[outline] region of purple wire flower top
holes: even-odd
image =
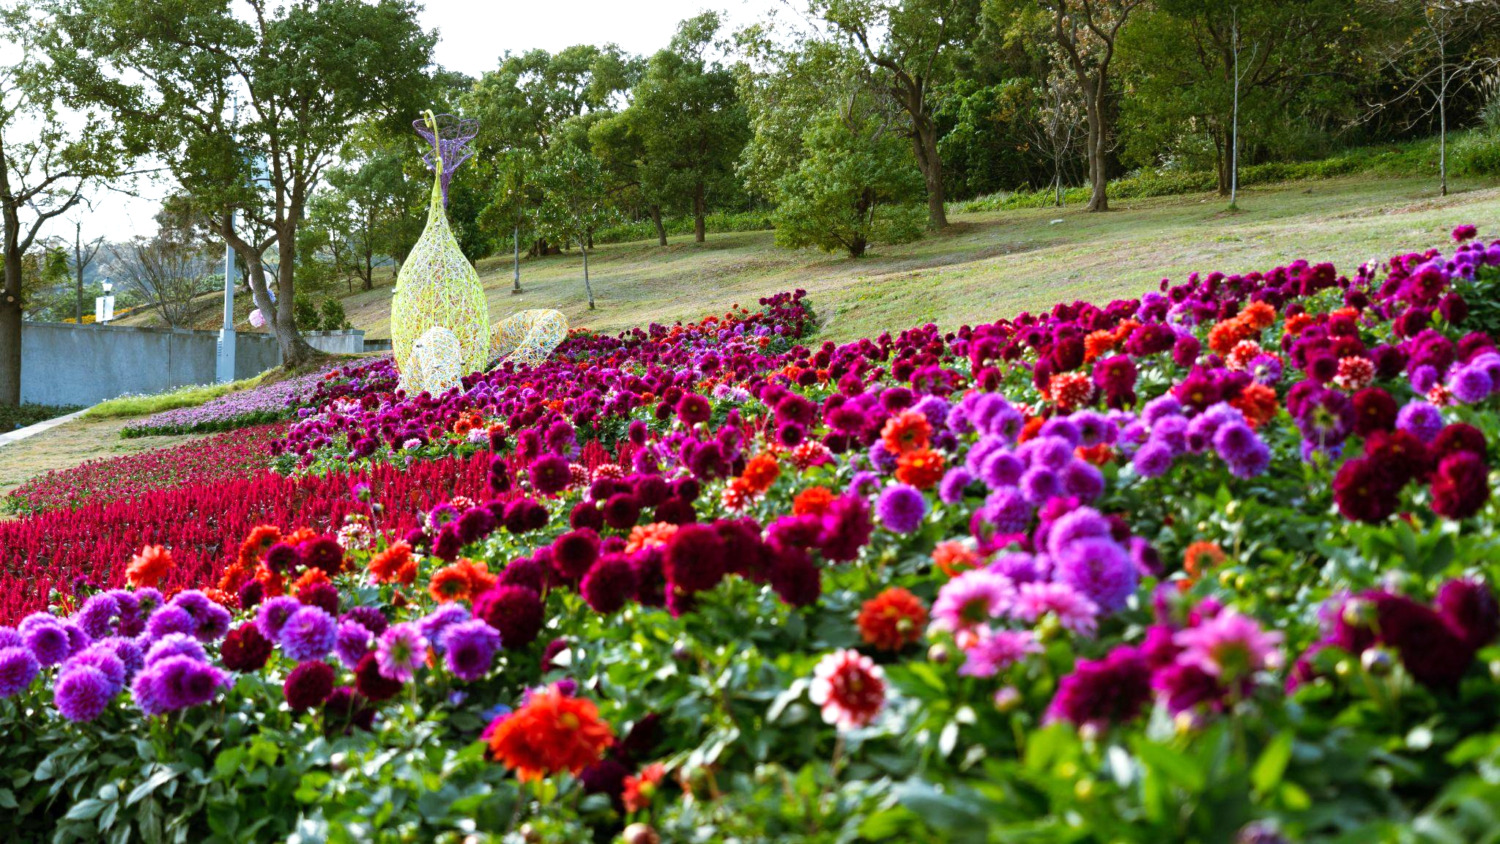
[[[448,202],[448,190],[453,172],[474,153],[467,145],[478,134],[479,122],[476,118],[463,118],[450,114],[441,114],[434,116],[430,112],[423,118],[413,121],[414,129],[433,147],[425,153],[423,160],[429,168],[436,170],[437,160],[441,161],[441,187],[445,207]]]

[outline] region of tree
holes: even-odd
[[[1035,101],[1034,118],[1029,124],[1029,136],[1034,146],[1050,162],[1052,173],[1052,186],[1055,192],[1055,207],[1062,207],[1064,191],[1064,167],[1072,155],[1076,144],[1081,111],[1076,83],[1067,73],[1058,68],[1053,70],[1034,91]]]
[[[183,327],[189,323],[193,314],[193,299],[213,289],[213,280],[210,276],[211,260],[195,243],[178,241],[159,233],[156,237],[134,239],[131,243],[113,248],[112,272],[126,287],[155,309],[169,327]]]
[[[308,224],[321,232],[321,252],[332,263],[336,274],[351,280],[358,278],[365,291],[374,289],[374,270],[380,258],[387,255],[403,260],[419,233],[411,223],[414,217],[408,210],[422,197],[422,191],[405,173],[408,152],[393,145],[367,144],[327,172],[326,187],[316,193],[309,207]]]
[[[248,0],[250,15],[242,19],[222,0],[183,0],[164,16],[154,0],[54,0],[60,41],[76,51],[75,65],[94,63],[102,69],[79,85],[79,94],[110,105],[118,120],[151,137],[153,150],[197,202],[217,210],[219,233],[245,262],[253,298],[277,337],[286,366],[296,366],[315,352],[300,336],[293,319],[297,239],[316,185],[356,127],[373,118],[402,123],[417,110],[416,99],[425,92],[434,36],[419,28],[416,6],[406,0],[296,0],[272,6],[265,0]],[[268,232],[263,240],[249,241],[231,219],[236,210]],[[275,303],[265,280],[263,252],[276,248]]]
[[[1427,117],[1435,113],[1438,119],[1440,196],[1448,194],[1447,142],[1449,100],[1459,88],[1473,83],[1483,72],[1500,67],[1500,56],[1494,55],[1493,46],[1475,36],[1492,35],[1500,25],[1500,5],[1490,0],[1374,0],[1377,12],[1386,15],[1392,24],[1389,30],[1392,36],[1380,51],[1386,67],[1399,81],[1396,92],[1372,106],[1371,113],[1377,112],[1391,104],[1424,96],[1430,101],[1418,116]]]
[[[640,142],[639,182],[643,195],[650,197],[659,235],[664,235],[659,222],[663,198],[678,197],[694,218],[694,240],[702,244],[706,236],[705,218],[710,197],[735,192],[738,188],[733,166],[748,137],[747,118],[736,94],[734,75],[720,64],[704,58],[721,24],[717,13],[707,12],[682,22],[669,47],[653,55],[632,93],[632,101],[625,113],[632,139]]]
[[[614,219],[603,182],[602,169],[598,160],[588,151],[572,144],[557,146],[550,150],[537,179],[544,199],[538,213],[539,226],[545,235],[564,243],[571,240],[577,243],[582,254],[584,279],[589,311],[596,308],[589,274],[588,253],[594,232]]]
[[[513,265],[513,279],[512,296],[522,293],[520,266],[520,245],[524,232],[528,241],[536,234],[535,215],[542,202],[541,189],[538,183],[539,155],[527,149],[514,148],[502,152],[498,158],[490,162],[490,202],[483,211],[482,219],[489,225],[502,229],[509,228],[512,233]]]
[[[646,131],[643,125],[643,112],[633,106],[623,111],[608,115],[595,122],[589,129],[590,146],[601,165],[610,195],[617,207],[639,210],[643,208],[655,226],[659,246],[666,247],[668,242],[663,219],[663,208],[672,200],[666,180],[647,177]]]
[[[69,121],[58,118],[65,99],[64,76],[67,70],[44,49],[48,27],[28,6],[3,3],[0,7],[0,54],[20,56],[14,64],[0,67],[0,258],[3,262],[3,277],[0,281],[0,407],[20,404],[21,332],[25,303],[24,260],[49,222],[78,205],[88,184],[123,174],[132,147],[106,116],[86,109]]]
[[[870,73],[909,119],[906,127],[926,188],[929,225],[933,228],[947,227],[942,163],[938,147],[938,128],[934,119],[932,98],[935,87],[955,70],[955,54],[961,53],[978,29],[980,4],[977,0],[813,0],[812,8],[854,44],[870,67]]]
[[[1237,184],[1237,159],[1246,146],[1235,139],[1248,133],[1252,145],[1288,157],[1302,151],[1313,137],[1342,126],[1353,113],[1339,114],[1337,104],[1351,102],[1350,80],[1358,76],[1363,52],[1355,41],[1364,26],[1352,7],[1341,0],[1161,0],[1142,12],[1120,38],[1120,65],[1132,95],[1123,102],[1122,115],[1125,155],[1138,163],[1152,165],[1166,159],[1214,168],[1220,195],[1229,196]]]
[[[815,38],[789,44],[764,29],[741,33],[741,45],[753,61],[742,69],[741,96],[748,106],[753,133],[740,168],[750,189],[772,200],[777,206],[774,218],[777,242],[788,247],[816,246],[827,251],[845,250],[852,257],[862,256],[871,244],[905,242],[922,236],[920,200],[925,184],[899,129],[903,115],[889,98],[874,86],[859,54],[847,46]]]
[[[991,0],[990,13],[995,17],[1012,22],[1015,37],[1025,38],[1035,34],[1043,23],[1064,64],[1072,74],[1082,101],[1087,131],[1085,144],[1091,188],[1087,211],[1108,211],[1108,166],[1113,123],[1110,105],[1112,66],[1121,32],[1132,13],[1142,6],[1145,0]],[[1039,11],[1043,19],[1034,22],[1031,15]]]
[[[87,269],[95,260],[104,243],[104,236],[85,242],[82,236],[82,220],[74,220],[75,231],[72,252],[73,257],[70,267],[75,279],[75,322],[82,325],[84,310],[84,282]]]
[[[481,133],[474,143],[477,158],[486,159],[506,148],[548,149],[560,129],[568,120],[590,112],[607,111],[617,96],[631,87],[639,74],[639,62],[626,56],[617,45],[576,45],[552,54],[539,48],[522,54],[506,54],[495,71],[486,72],[473,87],[473,92],[463,99],[463,112],[480,120]]]
[[[780,199],[774,217],[777,244],[793,248],[815,246],[827,252],[843,250],[851,257],[862,257],[872,243],[904,243],[920,238],[923,229],[919,203],[923,187],[919,174],[911,165],[908,148],[887,116],[857,110],[842,114],[827,114],[809,128],[803,139],[806,156],[797,170],[781,178]]]

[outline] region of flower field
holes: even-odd
[[[285,425],[234,432],[164,453],[87,465],[18,490],[26,514],[0,531],[0,804],[18,817],[14,840],[626,841],[1408,842],[1489,840],[1500,803],[1500,611],[1490,442],[1500,435],[1500,247],[1459,226],[1450,251],[1404,254],[1348,271],[1305,260],[1248,275],[1198,274],[1132,300],[1071,304],[946,334],[930,324],[847,344],[807,344],[815,306],[800,290],[686,325],[643,327],[612,338],[576,331],[543,366],[476,373],[444,396],[399,394],[389,359],[342,367],[280,398]]]
[[[127,437],[224,431],[286,419],[300,406],[305,395],[314,389],[327,373],[315,372],[247,390],[233,392],[196,406],[176,408],[154,414],[123,429],[122,435]]]
[[[0,506],[13,513],[29,513],[76,507],[86,502],[101,503],[135,496],[147,491],[184,485],[236,479],[269,466],[271,457],[269,450],[270,444],[284,434],[284,426],[266,425],[217,434],[200,441],[166,449],[124,457],[92,460],[68,470],[54,471],[30,481],[8,494]]]

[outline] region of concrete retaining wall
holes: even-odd
[[[152,394],[187,385],[214,383],[219,332],[121,326],[23,322],[21,389],[21,401],[53,405],[89,405],[126,394]],[[271,334],[236,333],[235,379],[252,377],[281,363],[280,349]],[[314,347],[337,353],[363,352],[363,331],[346,332],[314,332],[307,339]]]
[[[302,332],[302,336],[313,347],[332,354],[360,354],[367,350],[364,341],[364,331],[355,329],[346,331],[324,331]]]

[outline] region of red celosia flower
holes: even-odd
[[[563,695],[555,686],[532,694],[527,703],[506,717],[490,734],[488,744],[491,757],[515,772],[522,782],[535,780],[563,771],[577,775],[587,766],[598,761],[614,739],[612,729],[599,718],[597,707],[591,700]]]
[[[134,588],[139,589],[157,586],[172,567],[172,559],[170,553],[161,545],[147,545],[129,563],[126,570],[127,581]]]
[[[899,587],[891,587],[864,603],[857,618],[857,624],[863,640],[877,649],[896,651],[907,645],[919,641],[928,619],[928,613],[922,602],[909,591]]]

